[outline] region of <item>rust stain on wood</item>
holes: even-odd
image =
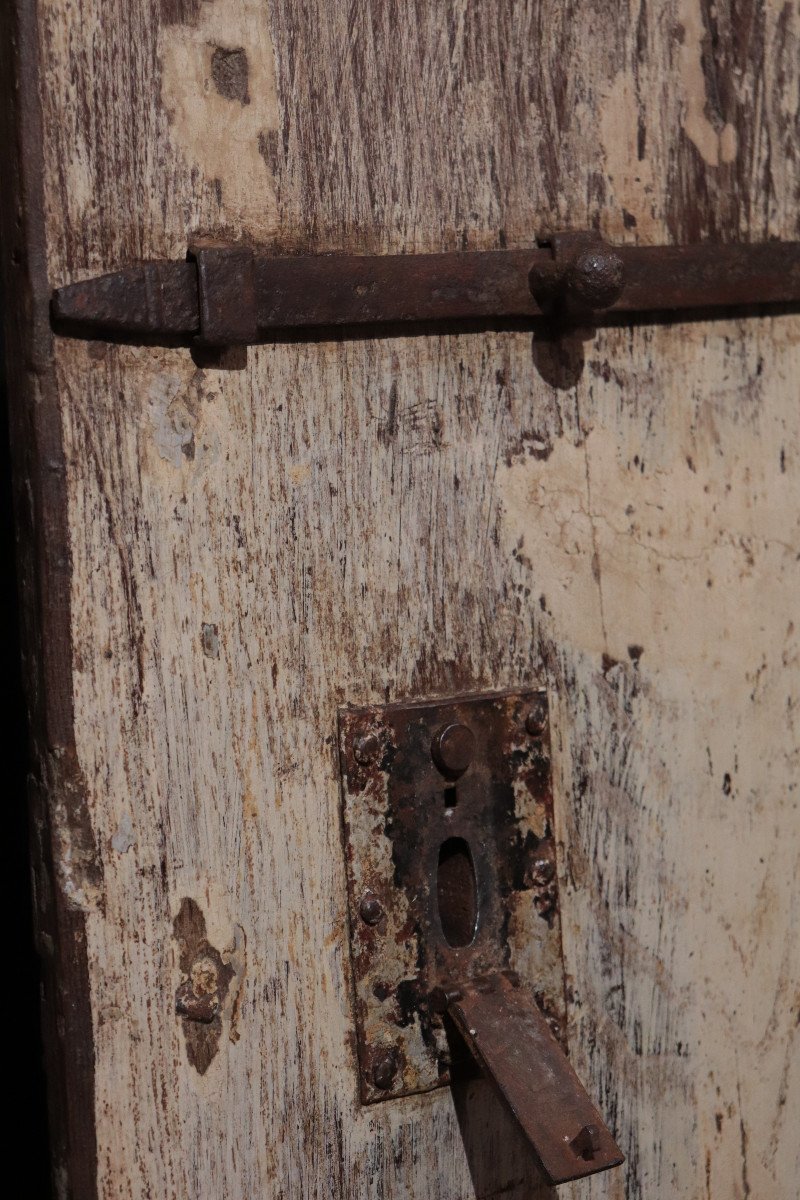
[[[188,1060],[200,1076],[205,1074],[218,1051],[222,1030],[222,1010],[235,972],[232,964],[224,962],[220,952],[208,942],[205,917],[197,902],[192,898],[184,897],[179,911],[173,922],[173,932],[179,951],[179,966],[183,977],[175,993],[175,1011],[182,1021]]]

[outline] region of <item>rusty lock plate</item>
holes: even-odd
[[[547,691],[543,688],[526,691],[340,710],[340,751],[360,1088],[363,1103],[425,1091],[463,1079],[472,1060],[490,1080],[537,1154],[544,1177],[556,1185],[619,1165],[624,1157],[566,1058],[564,979],[554,835]]]
[[[557,1037],[564,1036],[565,1001],[553,825],[547,697],[543,688],[517,693],[485,695],[431,702],[343,709],[340,713],[340,750],[361,1098],[365,1103],[427,1091],[451,1082],[451,1052],[442,1017],[431,1009],[430,992],[454,978],[462,982],[503,971],[523,979]],[[468,869],[463,853],[465,843],[471,853],[475,879],[474,914],[457,909]],[[448,888],[454,895],[451,941],[470,940],[468,945],[449,944],[442,926],[438,889],[447,910]],[[463,908],[471,908],[468,877]],[[459,743],[460,726],[470,733]],[[438,733],[448,731],[439,749]]]

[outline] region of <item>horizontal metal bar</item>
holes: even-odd
[[[636,247],[619,247],[615,250],[624,263],[625,281],[623,294],[612,310],[629,312],[800,303],[800,242],[781,242],[775,241],[748,245],[704,243],[680,246]]]
[[[523,250],[388,256],[341,255],[257,260],[260,299],[259,323],[266,330],[277,328],[444,320],[541,315],[541,311],[530,291],[528,276],[534,258],[547,255],[547,251]]]
[[[258,340],[280,330],[401,323],[539,317],[547,313],[598,320],[598,314],[800,303],[800,243],[770,242],[747,245],[700,244],[674,247],[608,247],[592,234],[555,235],[547,245],[526,249],[411,255],[363,256],[348,254],[281,256],[254,254],[242,247],[197,249],[190,261],[146,263],[56,289],[51,310],[57,327],[87,337],[104,335],[193,337],[215,345]]]

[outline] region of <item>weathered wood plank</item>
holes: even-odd
[[[546,671],[555,702],[565,948],[572,989],[574,1055],[629,1155],[627,1168],[571,1190],[575,1196],[793,1196],[796,1184],[796,893],[798,642],[798,320],[777,319],[614,328],[557,344],[516,331],[271,346],[250,350],[247,367],[193,362],[187,350],[57,344],[72,556],[71,618],[76,747],[104,878],[87,877],[66,833],[61,852],[75,908],[85,918],[94,1044],[99,1195],[408,1197],[531,1196],[532,1166],[508,1122],[482,1086],[360,1110],[356,1097],[335,758],[335,706],[477,687],[519,687]],[[40,0],[50,278],[54,284],[137,259],[181,254],[191,232],[244,237],[284,248],[390,250],[525,244],[546,227],[594,224],[616,239],[797,236],[797,13],[791,5],[716,6],[713,16],[695,0],[629,8],[507,0],[492,5],[400,3],[346,7],[320,1],[162,0],[162,5],[79,0],[69,21],[57,0]],[[232,968],[219,1025],[202,1037],[173,1012],[189,949],[207,939],[206,969]]]

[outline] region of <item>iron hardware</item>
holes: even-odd
[[[556,1185],[622,1164],[623,1156],[569,1063],[538,1007],[525,998],[520,987],[501,975],[444,996],[444,1009],[512,1112],[537,1153],[548,1182]]]
[[[212,347],[258,342],[281,331],[416,322],[533,318],[556,314],[565,319],[594,319],[609,314],[724,308],[768,304],[796,305],[800,300],[800,243],[774,241],[745,245],[707,243],[670,247],[608,246],[594,233],[556,233],[532,249],[375,256],[345,254],[273,256],[240,246],[194,246],[187,261],[148,262],[55,289],[51,309],[57,329],[85,337],[167,338],[190,339]]]
[[[562,1043],[566,1024],[564,975],[553,827],[547,693],[537,690],[341,710],[340,748],[352,958],[356,1004],[356,1040],[362,1101],[367,1104],[452,1084],[479,1065],[522,1128],[551,1183],[561,1183],[618,1165],[623,1156],[568,1061]]]

